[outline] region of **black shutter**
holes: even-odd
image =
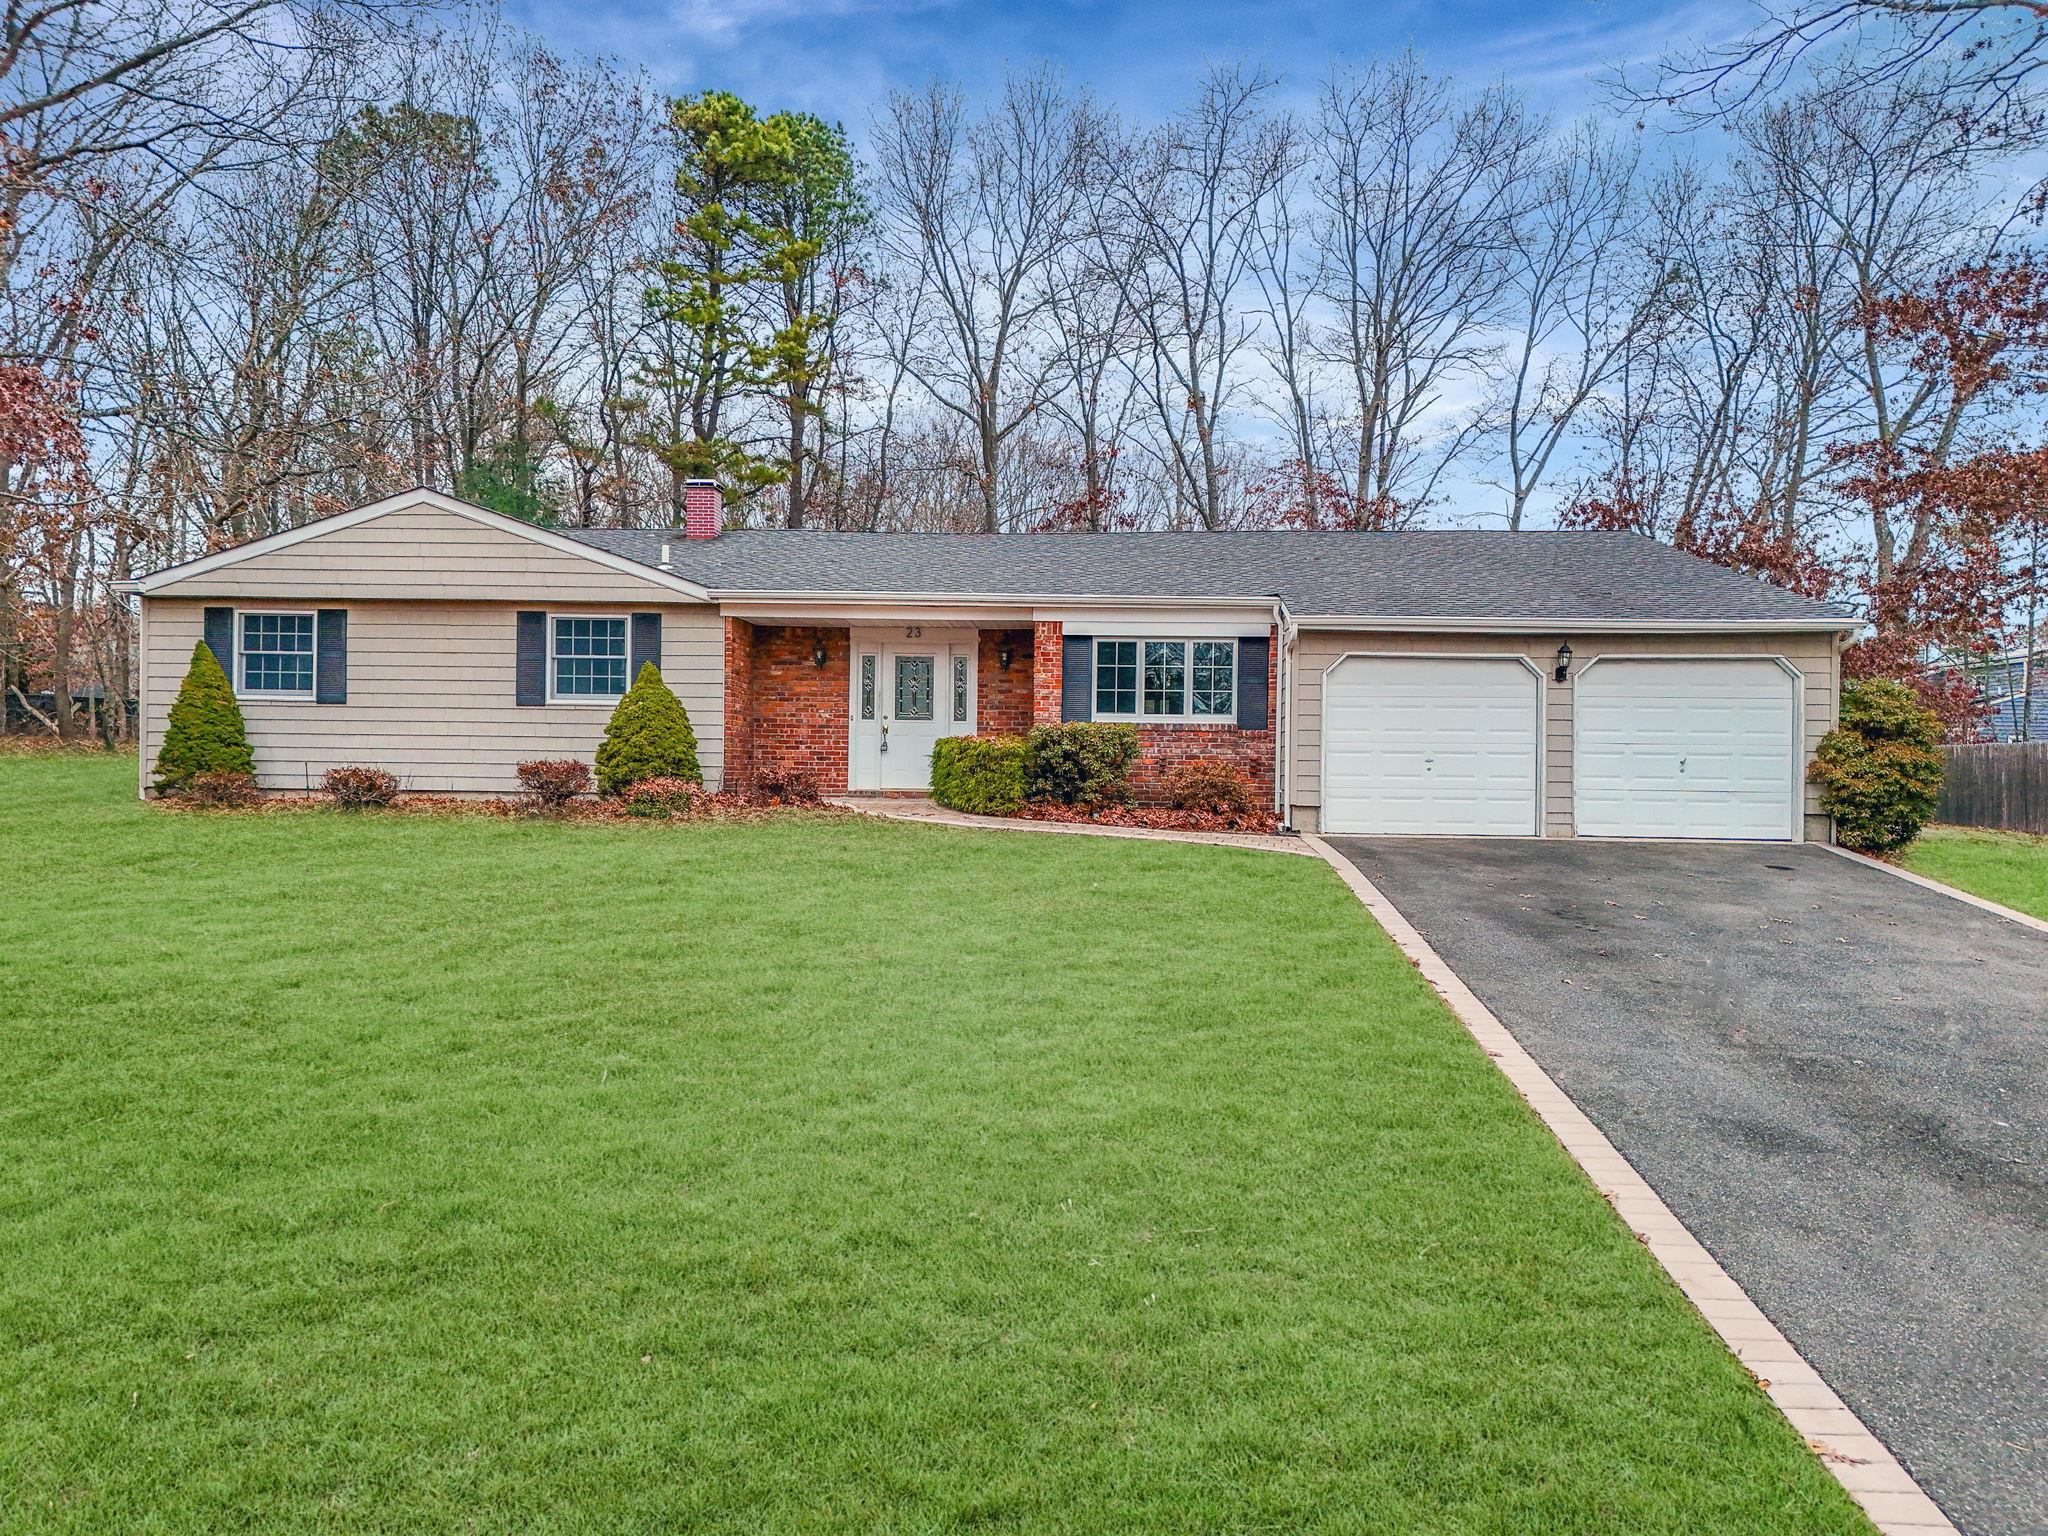
[[[1237,721],[1239,728],[1247,730],[1265,730],[1269,724],[1268,695],[1271,658],[1271,641],[1269,636],[1241,639],[1238,643],[1237,697]]]
[[[203,639],[232,684],[234,680],[234,610],[229,607],[206,607],[203,614]]]
[[[342,609],[319,609],[316,619],[315,672],[315,702],[322,704],[347,703],[348,644],[347,629],[348,613]]]
[[[1062,720],[1067,722],[1092,720],[1094,656],[1093,637],[1069,634],[1063,637],[1062,658]]]
[[[518,706],[541,706],[546,703],[547,615],[539,611],[519,611],[516,615],[515,701]]]
[[[651,662],[659,672],[661,664],[662,638],[661,634],[662,624],[661,614],[657,612],[636,612],[631,615],[629,649],[630,653],[629,684],[638,678],[643,665]]]

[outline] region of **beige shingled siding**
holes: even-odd
[[[1549,681],[1558,644],[1568,638],[1573,647],[1573,674],[1599,656],[1778,656],[1792,664],[1804,678],[1804,748],[1809,755],[1836,719],[1839,689],[1839,660],[1833,633],[1765,634],[1676,634],[1483,636],[1479,635],[1304,630],[1298,635],[1291,663],[1292,727],[1289,755],[1289,808],[1294,826],[1314,831],[1321,801],[1322,674],[1342,656],[1352,653],[1526,655],[1545,675],[1544,835],[1572,836],[1573,686]],[[1817,840],[1827,836],[1827,820],[1819,811],[1817,792],[1809,785],[1806,792],[1806,837]]]
[[[436,600],[449,597],[527,603],[541,593],[551,600],[646,602],[651,598],[675,601],[673,589],[431,505],[402,508],[158,588],[155,596],[288,598]]]
[[[689,709],[707,782],[718,783],[723,747],[723,629],[717,610],[663,585],[525,535],[424,502],[394,508],[362,522],[319,531],[286,546],[169,582],[143,599],[141,631],[142,770],[146,784],[169,708],[202,633],[206,606],[348,610],[348,703],[337,705],[244,698],[241,703],[264,787],[306,789],[330,766],[362,764],[385,768],[411,789],[506,793],[517,790],[516,763],[533,757],[591,757],[602,735],[610,704],[521,707],[515,703],[516,613],[522,609],[595,614],[661,612],[664,677]]]
[[[392,771],[408,789],[501,793],[517,791],[516,763],[530,758],[569,757],[591,760],[609,715],[611,703],[521,707],[514,702],[515,614],[520,608],[595,614],[659,611],[662,615],[662,674],[689,710],[707,783],[719,783],[723,742],[723,629],[715,607],[643,601],[632,605],[544,600],[536,594],[521,602],[332,602],[322,595],[297,601],[296,607],[344,607],[348,612],[348,703],[336,705],[244,698],[241,702],[263,787],[290,790],[315,786],[327,767],[360,763]],[[205,600],[150,598],[145,603],[142,763],[152,763],[168,710],[203,632]],[[295,606],[242,601],[242,608]]]
[[[662,613],[662,676],[688,709],[706,782],[718,783],[725,742],[725,634],[716,608],[705,604],[562,602],[331,602],[322,598],[316,606],[348,609],[348,703],[334,706],[254,697],[241,700],[263,788],[306,788],[339,764],[365,764],[391,772],[415,791],[474,791],[505,796],[518,788],[515,766],[527,758],[591,758],[602,736],[611,704],[520,707],[512,699],[516,612],[524,607],[593,614]],[[148,597],[143,604],[142,764],[154,762],[170,706],[205,628],[205,599]],[[242,608],[290,606],[243,601]]]

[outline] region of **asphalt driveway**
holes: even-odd
[[[1331,838],[1400,908],[1967,1533],[2048,1532],[2048,937],[1811,846]]]

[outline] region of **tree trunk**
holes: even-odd
[[[72,654],[75,638],[75,574],[68,570],[59,585],[52,634],[51,680],[55,721],[59,739],[68,743],[74,741],[78,734],[72,692]]]
[[[806,449],[806,396],[801,388],[793,387],[789,404],[787,507],[787,526],[792,529],[804,528],[807,520]]]

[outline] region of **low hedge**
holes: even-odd
[[[931,761],[931,791],[933,800],[947,808],[972,814],[1012,815],[1024,804],[1026,747],[1022,738],[962,736],[942,738],[934,745]]]

